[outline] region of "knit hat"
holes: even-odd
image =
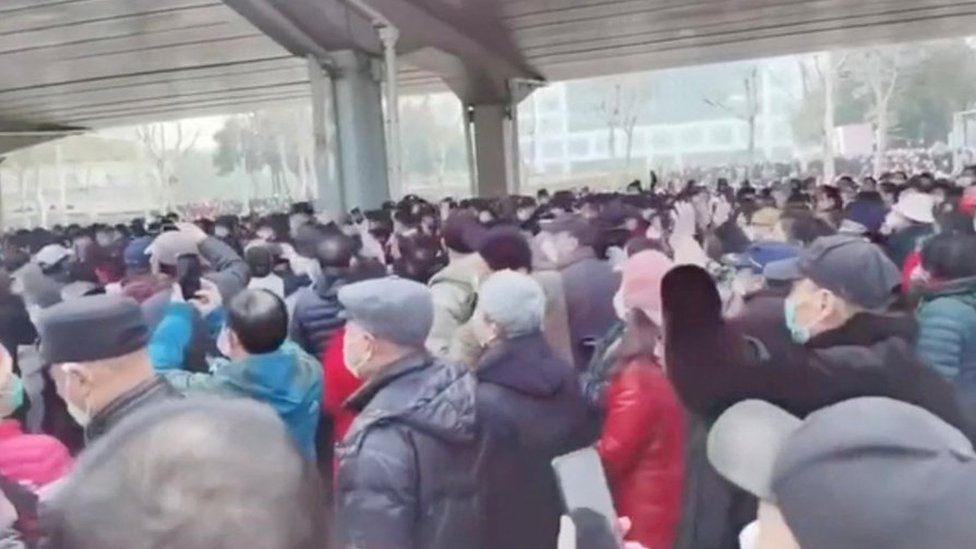
[[[647,250],[638,253],[626,259],[621,268],[621,290],[624,306],[628,309],[638,308],[650,315],[655,322],[660,322],[662,306],[661,301],[661,285],[664,277],[674,264],[666,255],[654,250]]]
[[[844,214],[843,220],[839,231],[846,234],[878,233],[887,213],[887,209],[884,203],[879,201],[858,199],[849,204]]]
[[[480,287],[478,293],[478,308],[491,321],[497,324],[503,329],[506,336],[510,338],[537,332],[541,329],[545,308],[545,295],[540,285],[530,276],[509,270],[493,273]]]
[[[199,253],[197,245],[191,235],[181,231],[166,231],[156,237],[150,246],[146,249],[146,253],[154,257],[159,264],[172,265],[176,265],[178,256],[187,255],[198,255]]]

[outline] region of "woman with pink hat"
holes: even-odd
[[[616,310],[625,327],[619,340],[607,350],[605,362],[610,366],[598,395],[604,419],[601,437],[597,444],[609,481],[618,515],[629,517],[634,524],[627,538],[652,548],[668,548],[673,545],[680,516],[684,469],[684,414],[679,400],[664,372],[661,330],[661,281],[674,263],[660,252],[648,250],[636,254],[623,262],[621,286],[614,300]]]

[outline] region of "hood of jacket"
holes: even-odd
[[[346,401],[345,406],[360,413],[344,444],[356,449],[371,428],[393,423],[400,423],[439,439],[451,442],[468,442],[476,438],[475,388],[476,381],[472,373],[461,366],[445,363],[422,351],[402,358],[389,366],[379,375],[368,381]]]
[[[976,307],[976,277],[968,277],[937,283],[925,289],[923,293],[923,300],[930,301],[938,298],[949,297],[958,299],[972,306]]]
[[[315,358],[301,350],[294,342],[287,341],[278,349],[270,353],[253,355],[232,364],[232,370],[236,370],[234,381],[243,393],[269,404],[280,414],[285,414],[308,404],[310,395],[317,399],[321,398],[321,369]]]
[[[494,384],[532,397],[543,398],[554,396],[562,390],[566,382],[565,373],[571,371],[571,366],[563,363],[554,353],[540,332],[505,340],[488,349],[480,360],[477,370],[478,381]]]

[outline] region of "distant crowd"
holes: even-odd
[[[348,549],[568,548],[799,549],[973,547],[976,528],[969,511],[976,503],[976,166],[949,178],[927,172],[841,177],[829,182],[752,173],[751,179],[632,181],[622,192],[540,191],[533,196],[428,200],[413,196],[335,218],[299,202],[280,212],[231,215],[200,209],[118,224],[72,225],[7,232],[0,246],[0,547]],[[552,460],[591,451],[600,465],[584,474],[562,475]],[[600,505],[605,484],[613,509]]]

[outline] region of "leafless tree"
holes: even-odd
[[[722,110],[747,123],[748,129],[748,137],[747,152],[750,171],[755,161],[756,137],[756,127],[761,108],[759,93],[761,78],[758,65],[754,65],[743,78],[742,82],[744,97],[743,105],[738,108],[732,107],[725,101],[708,98],[703,99],[706,104],[715,108]]]
[[[174,174],[175,166],[194,146],[199,136],[200,131],[194,131],[190,136],[186,135],[181,122],[173,123],[157,123],[147,124],[136,128],[136,134],[151,162],[155,172],[155,182],[162,193],[167,209],[173,204],[173,193],[177,180]],[[173,128],[174,133],[170,135],[167,131],[168,126]]]

